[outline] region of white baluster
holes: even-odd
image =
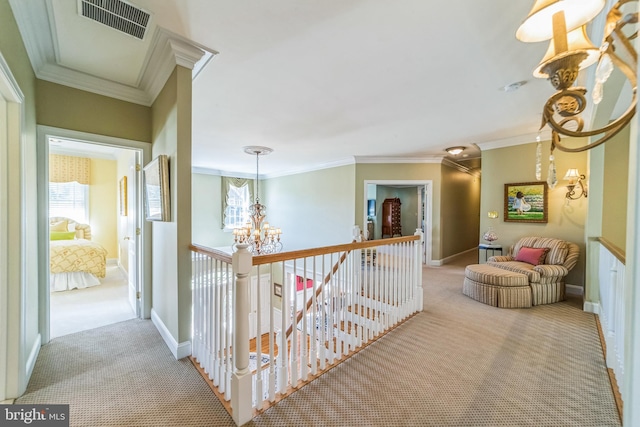
[[[256,380],[255,395],[256,408],[260,408],[262,405],[264,395],[262,373],[262,323],[261,319],[262,313],[262,309],[261,288],[262,286],[260,274],[260,266],[256,266],[256,315],[255,313],[256,320],[256,371],[255,376]]]

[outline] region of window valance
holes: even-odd
[[[50,154],[49,159],[49,181],[58,183],[73,182],[77,182],[81,184],[90,185],[90,159],[88,158],[79,157],[55,154]]]
[[[222,208],[221,217],[222,220],[221,227],[223,230],[225,228],[227,212],[227,208],[229,204],[229,190],[231,186],[238,188],[242,188],[244,185],[248,186],[250,203],[254,200],[254,180],[252,179],[241,178],[221,176],[221,181]]]

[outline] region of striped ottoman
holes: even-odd
[[[527,276],[523,274],[510,271],[484,264],[475,264],[466,266],[463,288],[463,294],[485,304],[503,308],[528,308],[532,306],[532,295]]]

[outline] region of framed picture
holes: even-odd
[[[277,297],[282,297],[282,284],[276,283],[274,283],[274,295]]]
[[[127,176],[124,176],[119,183],[119,196],[120,216],[127,216],[128,209],[127,204]]]
[[[145,210],[146,220],[151,221],[170,221],[170,205],[169,182],[169,172],[168,159],[167,155],[160,155],[144,167],[144,186]]]
[[[504,222],[512,222],[548,223],[548,187],[546,182],[526,182],[524,183],[504,184]]]

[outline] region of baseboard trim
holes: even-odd
[[[582,296],[583,294],[583,288],[582,286],[567,284],[566,283],[565,288],[567,294]]]
[[[174,339],[172,335],[158,315],[152,307],[151,312],[151,319],[168,347],[176,359],[180,359],[191,355],[191,343],[190,341],[179,343]]]
[[[115,266],[119,264],[118,259],[116,258],[110,258],[106,259],[106,265],[109,266]]]
[[[469,249],[447,257],[443,259],[437,260],[432,260],[430,264],[433,266],[441,266],[448,263],[452,261],[456,258],[464,255],[478,250],[477,247],[474,247]]]
[[[119,270],[120,270],[124,277],[128,277],[128,272],[124,267],[121,262],[118,261],[117,264]]]
[[[586,300],[583,304],[583,311],[596,314],[599,315],[600,313],[600,307],[599,303],[591,302]]]
[[[42,339],[41,334],[38,334],[30,352],[27,360],[26,367],[26,378],[27,384],[31,377],[40,349],[42,345]]]

